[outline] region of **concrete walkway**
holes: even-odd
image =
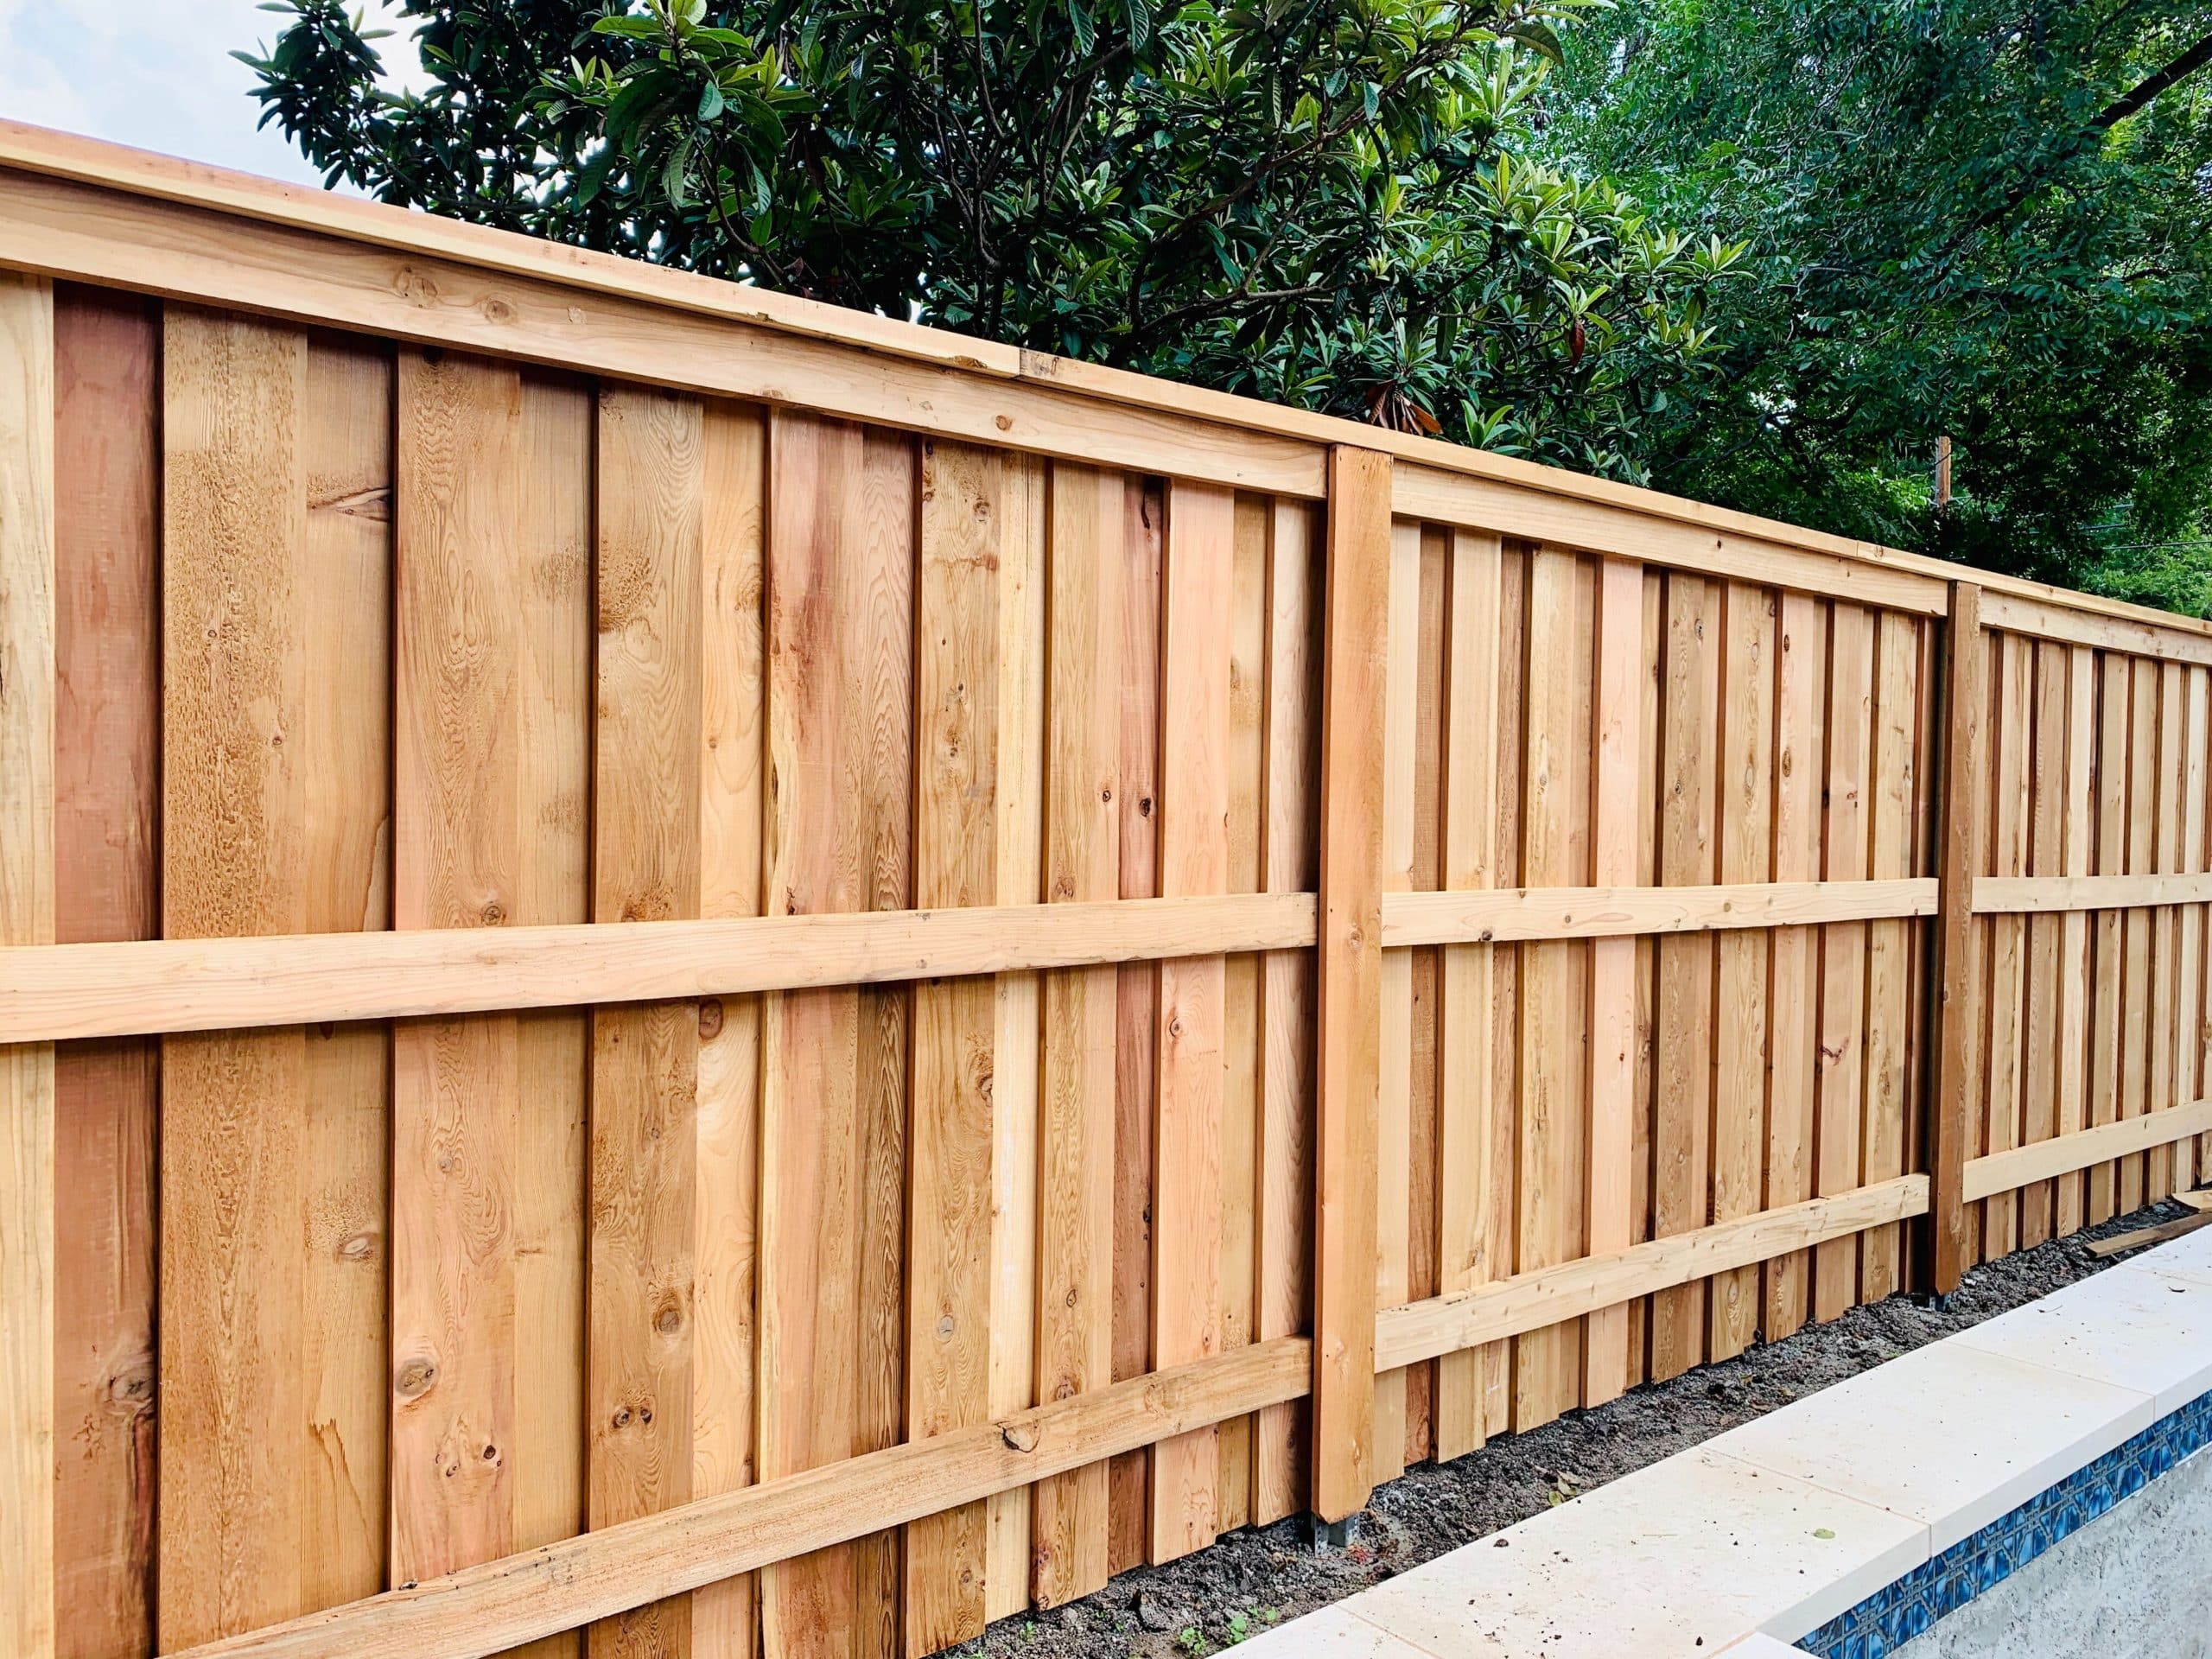
[[[2212,1231],[2209,1228],[1844,1382],[1269,1633],[1239,1649],[1259,1659],[1341,1656],[1348,1659],[1606,1659],[1777,1653],[1967,1541],[2212,1390]]]

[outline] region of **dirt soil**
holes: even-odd
[[[1570,1494],[1593,1489],[1892,1357],[2029,1302],[2114,1264],[2089,1255],[2085,1242],[2192,1212],[2170,1202],[1973,1269],[1940,1312],[1903,1295],[1851,1311],[1840,1319],[1551,1423],[1525,1433],[1503,1437],[1452,1465],[1421,1466],[1377,1490],[1342,1547],[1314,1547],[1298,1518],[1229,1535],[1211,1548],[1164,1567],[1135,1570],[1070,1606],[1004,1619],[955,1654],[1001,1659],[1184,1659],[1216,1651],[1529,1517]]]

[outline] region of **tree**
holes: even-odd
[[[1674,223],[1757,241],[1735,290],[1712,395],[1652,441],[1653,472],[1669,486],[1817,526],[2201,611],[2211,598],[2204,505],[2212,474],[2212,6],[2175,0],[1630,0],[1595,25],[1549,92],[1548,151],[1559,163],[1615,172]],[[1929,465],[1939,435],[1956,439],[1961,500],[1943,512],[1929,499]]]
[[[429,90],[401,97],[379,88],[378,48],[334,0],[289,0],[290,24],[252,63],[266,111],[328,177],[388,200],[980,334],[1637,479],[1650,427],[1697,393],[1716,346],[1709,297],[1743,251],[1728,239],[1673,234],[1611,184],[1538,161],[1531,114],[1561,48],[1555,30],[1599,0],[890,0],[868,6],[829,0],[657,0],[632,10],[572,0],[405,0]]]

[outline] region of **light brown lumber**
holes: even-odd
[[[915,893],[919,904],[957,908],[996,897],[1000,823],[1001,575],[1023,527],[1012,523],[1001,452],[926,441],[922,448],[916,677],[917,749]],[[927,981],[915,987],[908,1181],[906,1430],[909,1439],[928,1438],[990,1416],[997,1124],[996,987],[990,980]],[[933,1516],[906,1529],[903,1606],[906,1651],[915,1659],[982,1633],[986,1619],[988,1529],[985,1507],[976,1503]]]
[[[2129,659],[2117,653],[2097,658],[2097,718],[2094,756],[2094,862],[2100,876],[2123,874],[2126,868]],[[2121,912],[2104,910],[2091,918],[2092,988],[2089,1083],[2087,1121],[2093,1127],[2118,1120],[2121,1065],[2121,983],[2124,956]],[[2118,1197],[2118,1165],[2093,1166],[2087,1176],[2086,1219],[2093,1225],[2113,1217]]]
[[[1235,498],[1228,490],[1177,483],[1170,486],[1163,583],[1159,876],[1163,897],[1223,893],[1228,886],[1229,746]],[[1152,1241],[1152,1363],[1160,1367],[1192,1363],[1220,1351],[1224,962],[1213,957],[1178,958],[1159,969]],[[1211,1543],[1217,1529],[1218,1446],[1210,1426],[1152,1452],[1150,1554],[1155,1565]]]
[[[386,930],[391,925],[391,731],[394,364],[378,344],[319,335],[309,340],[302,437],[306,492],[306,552],[312,597],[298,607],[308,686],[295,743],[307,830],[304,924],[311,930]],[[390,1282],[388,1250],[379,1246],[390,1212],[391,1038],[378,1025],[340,1023],[310,1028],[304,1041],[308,1174],[302,1266],[308,1483],[305,1544],[310,1606],[346,1599],[385,1582],[389,1507],[381,1471],[388,1460],[390,1374],[386,1356]]]
[[[1385,949],[1442,944],[1601,938],[1810,925],[1824,923],[1935,914],[1940,900],[1934,879],[1790,880],[1637,887],[1566,887],[1384,895]]]
[[[480,1011],[796,990],[1219,953],[1310,948],[1315,936],[1313,894],[1246,894],[1109,901],[1057,906],[985,906],[961,912],[898,910],[679,922],[429,931],[403,934],[199,938],[0,950],[0,1041],[13,1042],[459,1014]]]
[[[1312,1367],[1310,1341],[1293,1336],[1102,1389],[925,1441],[905,1443],[689,1504],[323,1613],[173,1656],[172,1659],[411,1659],[432,1650],[447,1659],[481,1659],[530,1640],[744,1573],[833,1548],[872,1530],[970,1502],[1297,1396],[1306,1388]]]
[[[2090,987],[2090,920],[2082,912],[2069,912],[2062,918],[2058,960],[2059,995],[2056,1135],[2078,1133],[2088,1122]],[[2066,728],[2063,742],[2063,869],[2069,876],[2086,874],[2091,863],[2095,735],[2094,653],[2086,648],[2066,649]],[[2056,1185],[2054,1226],[2062,1236],[2080,1230],[2085,1218],[2085,1181],[2081,1171],[2062,1174]]]
[[[2035,644],[2024,638],[1999,632],[1991,642],[1994,705],[1990,738],[1994,784],[1990,816],[1988,862],[1999,876],[2019,877],[2026,870],[2032,773],[2030,671]],[[1983,1148],[1993,1154],[2020,1145],[2022,1104],[2028,1071],[2022,1051],[2028,1000],[2025,918],[2010,913],[1992,918],[1987,985],[1987,1090],[1983,1109]],[[1992,1257],[2009,1253],[2018,1244],[2019,1202],[2010,1192],[1982,1207],[1984,1251]]]
[[[2202,665],[2212,663],[2212,639],[2185,625],[2164,626],[2144,618],[2104,614],[2067,603],[2062,593],[2045,599],[1993,590],[1984,595],[1985,626],[2038,639]]]
[[[649,296],[658,308],[753,322],[793,336],[855,344],[868,354],[1037,387],[1071,390],[1110,410],[1216,423],[1233,433],[1295,437],[1316,447],[1350,442],[1403,459],[1408,493],[1432,487],[1425,475],[1495,482],[1630,512],[1658,522],[1866,564],[1889,577],[1916,577],[1933,586],[1927,607],[1940,613],[1942,588],[1953,571],[1939,561],[1418,435],[1388,432],[1332,417],[1028,350],[1017,351],[960,335],[545,242],[486,227],[425,219],[420,215],[11,122],[0,124],[0,162],[10,169],[99,187],[103,194],[213,208],[234,237],[240,220],[312,231],[335,242],[441,255],[486,276],[538,277],[570,292]],[[2066,619],[2112,620],[2152,632],[2119,638],[2123,649],[2157,649],[2137,640],[2176,638],[2162,649],[2177,655],[2212,633],[2195,620],[2165,616],[2140,606],[1998,575],[1989,590],[2026,610],[2049,607]]]
[[[2201,1213],[2091,1243],[2086,1247],[2090,1255],[2104,1258],[2171,1241],[2212,1225],[2212,1213]]]
[[[701,892],[702,410],[697,400],[633,387],[603,387],[598,395],[595,739],[594,743],[592,914],[599,921],[640,921],[696,918]],[[593,1010],[590,1051],[590,1224],[585,1401],[587,1522],[594,1529],[690,1501],[692,1468],[699,1007],[688,1000],[631,1003]],[[676,1599],[633,1610],[588,1634],[590,1655],[687,1659],[692,1652],[690,1599]]]
[[[2197,1189],[2178,1192],[2173,1196],[2177,1201],[2201,1212],[2212,1211],[2212,1189]]]
[[[1772,874],[1773,762],[1778,595],[1740,582],[1725,589],[1722,618],[1719,842],[1719,873],[1724,880],[1762,879]],[[1714,1093],[1712,1137],[1712,1220],[1723,1223],[1755,1212],[1763,1206],[1770,942],[1763,934],[1733,931],[1717,938]],[[1715,1278],[1707,1287],[1707,1354],[1714,1361],[1735,1357],[1749,1345],[1758,1326],[1758,1273],[1747,1268]]]
[[[1400,465],[1395,477],[1395,509],[1401,515],[1602,554],[1650,562],[1721,580],[1769,584],[1911,612],[1936,613],[1942,603],[1942,587],[1925,573],[1897,568],[1891,561],[1865,561],[1762,536],[1754,529],[1715,528],[1623,503],[1599,501],[1546,487],[1548,480],[1501,480],[1422,465]]]
[[[2184,781],[2183,669],[2177,663],[2164,660],[2158,668],[2157,781],[2152,868],[2168,875],[2180,871],[2181,791]],[[2181,1033],[2175,1005],[2178,964],[2177,913],[2174,906],[2162,906],[2152,912],[2152,986],[2148,1110],[2164,1110],[2178,1099],[2174,1088]],[[2146,1159],[2145,1202],[2158,1202],[2170,1194],[2173,1186],[2173,1149],[2169,1143],[2152,1147]]]
[[[1552,941],[1528,944],[1522,951],[1518,1034],[1521,1060],[1519,1190],[1514,1258],[1518,1271],[1555,1266],[1582,1253],[1586,1111],[1586,960],[1578,944]],[[1548,884],[1570,880],[1586,872],[1592,759],[1588,690],[1594,665],[1587,652],[1595,594],[1578,556],[1541,546],[1531,551],[1527,589],[1526,751],[1522,856],[1523,880]],[[1537,1427],[1580,1403],[1582,1331],[1570,1323],[1524,1334],[1515,1348],[1512,1392],[1515,1430]]]
[[[1262,960],[1248,955],[1224,961],[1220,1264],[1222,1351],[1248,1345],[1257,1324],[1259,1211],[1262,1201]],[[1236,892],[1263,891],[1269,555],[1274,503],[1244,493],[1234,501],[1228,744],[1227,887]],[[1240,1418],[1221,1425],[1218,1433],[1217,1527],[1223,1532],[1250,1524],[1253,1517],[1256,1446],[1252,1421]]]
[[[1643,637],[1643,577],[1641,565],[1609,557],[1598,569],[1593,715],[1596,726],[1591,801],[1591,874],[1597,883],[1617,886],[1636,880],[1637,844],[1649,826],[1638,817]],[[1586,1253],[1596,1256],[1624,1249],[1636,1241],[1633,1202],[1637,1024],[1636,945],[1631,938],[1614,938],[1592,944],[1589,969],[1588,1125],[1585,1148]],[[1629,1386],[1629,1309],[1616,1306],[1592,1315],[1585,1327],[1580,1403],[1590,1408],[1617,1397]]]
[[[2133,909],[2121,916],[2122,951],[2120,1117],[2138,1116],[2156,1108],[2153,1092],[2153,915]],[[2152,874],[2155,848],[2158,781],[2158,673],[2157,663],[2140,658],[2131,661],[2126,772],[2127,789],[2125,844],[2129,874]],[[2139,1154],[2121,1158],[2117,1167],[2117,1206],[2121,1214],[2131,1212],[2145,1202],[2146,1160]]]
[[[1382,967],[1379,1103],[1376,1128],[1376,1306],[1382,1309],[1410,1300],[1409,1272],[1414,991],[1413,954],[1403,950],[1385,954]],[[1421,606],[1421,525],[1400,518],[1391,528],[1382,816],[1384,899],[1410,888],[1417,833],[1415,823]],[[1374,1479],[1380,1484],[1404,1472],[1408,1378],[1395,1371],[1377,1376],[1374,1407]]]
[[[380,247],[269,222],[242,231],[229,213],[0,168],[0,251],[9,264],[239,311],[314,321],[422,345],[483,353],[695,393],[739,397],[918,431],[1310,498],[1322,493],[1323,453],[1314,443],[1267,432],[1220,427],[1164,410],[1118,406],[1034,382],[984,376],[930,361],[861,351],[837,340],[653,303],[617,283],[588,290],[546,275],[493,270],[413,247]]]
[[[2064,747],[2067,736],[2065,646],[2041,641],[2031,645],[2033,722],[2027,858],[2031,875],[2063,873]],[[2021,1145],[2048,1139],[2057,1133],[2059,1060],[2058,1020],[2062,918],[2045,916],[2027,918],[2025,1067]],[[2021,1197],[2021,1244],[2030,1249],[2050,1238],[2056,1211],[2056,1190],[2050,1183],[2027,1186]]]
[[[1811,926],[1777,928],[1770,944],[1768,1113],[1764,1206],[1772,1209],[1806,1200],[1812,1193],[1815,1081],[1817,1067],[1818,934]],[[1783,594],[1779,605],[1776,700],[1777,721],[1773,830],[1777,880],[1808,880],[1819,875],[1821,782],[1817,758],[1822,747],[1821,709],[1826,677],[1826,633],[1818,602],[1804,595]],[[1766,1267],[1761,1330],[1768,1341],[1777,1340],[1802,1328],[1809,1307],[1811,1257],[1802,1251],[1775,1258]]]
[[[2081,911],[2118,911],[2212,902],[2212,877],[2201,873],[2152,874],[2138,874],[1983,877],[1974,883],[1973,907],[1976,914],[2041,914]]]
[[[383,1045],[373,1033],[298,1030],[169,1038],[162,1053],[159,1641],[175,1647],[365,1594],[384,1578],[385,1363],[372,1336],[385,1298],[381,1226],[389,1135]],[[280,328],[170,308],[164,337],[163,930],[175,936],[350,931],[389,924],[383,862],[388,623],[380,531],[356,538],[309,510],[319,468],[358,484],[356,442],[381,456],[391,379],[378,355]],[[339,1223],[329,1237],[296,1224],[302,1216]]]
[[[1495,1152],[1497,1137],[1492,950],[1489,945],[1452,944],[1442,950],[1439,1004],[1438,1250],[1440,1291],[1445,1294],[1472,1287],[1493,1276]],[[1502,550],[1497,537],[1456,530],[1452,538],[1446,663],[1441,875],[1446,890],[1485,889],[1495,884],[1500,705],[1497,690],[1502,632]],[[1458,1459],[1484,1444],[1489,1434],[1487,1398],[1508,1355],[1496,1348],[1439,1357],[1433,1428],[1438,1460]]]
[[[1376,1243],[1375,1122],[1379,1096],[1383,757],[1390,535],[1390,461],[1371,451],[1340,448],[1332,452],[1324,630],[1316,1120],[1313,1509],[1326,1522],[1339,1521],[1363,1506],[1372,1489]]]
[[[1718,593],[1703,579],[1670,571],[1666,579],[1666,622],[1661,675],[1662,720],[1658,877],[1665,886],[1707,884],[1717,875],[1718,735],[1721,632]],[[1710,1220],[1710,1152],[1714,973],[1712,940],[1694,934],[1659,941],[1653,1221],[1656,1237],[1696,1230]],[[1665,1380],[1702,1362],[1707,1332],[1705,1287],[1692,1282],[1659,1293],[1652,1305],[1649,1368],[1653,1380]]]
[[[767,427],[763,410],[712,401],[702,409],[701,469],[699,806],[700,915],[707,919],[756,917],[763,906],[766,777],[764,606]],[[760,1381],[756,1365],[762,997],[704,998],[698,1003],[691,1347],[691,1494],[701,1498],[749,1485],[757,1475]],[[746,1574],[701,1588],[690,1599],[694,1659],[753,1659],[760,1649],[758,1578]]]
[[[1869,924],[1867,953],[1866,1104],[1860,1180],[1868,1185],[1901,1174],[1910,1166],[1908,1145],[1916,1092],[1910,1063],[1914,928],[1903,920],[1886,918]],[[1901,879],[1910,874],[1918,779],[1920,628],[1925,625],[1895,613],[1882,613],[1875,618],[1877,658],[1870,800],[1870,874],[1876,878]],[[1872,1230],[1862,1241],[1861,1294],[1867,1302],[1883,1300],[1901,1287],[1903,1235],[1897,1226]]]
[[[1821,941],[1820,1055],[1816,1077],[1814,1192],[1824,1197],[1859,1186],[1864,1138],[1866,925],[1851,922],[1827,925]],[[1823,874],[1830,880],[1866,879],[1870,849],[1868,798],[1872,754],[1874,648],[1873,618],[1862,607],[1839,602],[1831,613]],[[1858,1300],[1859,1253],[1854,1241],[1831,1241],[1814,1252],[1812,1313],[1816,1322],[1838,1317]]]
[[[1945,902],[1938,924],[1939,1029],[1929,1104],[1930,1236],[1929,1270],[1936,1294],[1947,1294],[1961,1282],[1968,1249],[1962,1177],[1967,1157],[1967,1115],[1975,1088],[1980,986],[1974,968],[1974,921],[1968,894],[1980,867],[1984,645],[1979,619],[1980,589],[1961,582],[1953,588],[1947,635],[1942,694],[1943,775],[1937,854]]]
[[[37,279],[0,278],[0,940],[12,945],[47,944],[54,938],[55,691],[54,324],[51,287]],[[54,1388],[56,1170],[54,1052],[49,1044],[0,1047],[0,1318],[10,1335],[0,1347],[0,1640],[26,1659],[48,1659],[56,1650],[54,1465],[57,1449]]]
[[[156,830],[159,810],[159,315],[137,297],[67,288],[54,295],[54,467],[71,486],[55,499],[54,938],[65,942],[147,938],[159,931]],[[63,1046],[54,1053],[55,1191],[69,1194],[67,1222],[55,1231],[54,1373],[56,1421],[75,1426],[71,1452],[55,1459],[54,1599],[69,1612],[55,1633],[58,1659],[95,1659],[153,1649],[158,1045],[145,1039]]]
[[[2212,866],[2206,842],[2209,746],[2212,746],[2212,672],[2193,666],[2185,671],[2186,708],[2180,770],[2182,828],[2180,857],[2183,869],[2201,872]],[[2204,1084],[2206,911],[2202,905],[2183,906],[2179,917],[2179,974],[2177,996],[2179,1052],[2173,1095],[2180,1102],[2202,1097]],[[2176,1188],[2193,1186],[2202,1168],[2200,1143],[2184,1142],[2176,1145]]]
[[[1125,567],[1123,483],[1118,474],[1064,462],[1052,468],[1047,580],[1050,591],[1043,894],[1047,903],[1111,900],[1120,880],[1120,716]],[[1036,1403],[1072,1397],[1111,1382],[1117,969],[1103,965],[1051,972],[1045,976],[1039,1195]],[[1034,1558],[1030,1586],[1039,1606],[1058,1606],[1102,1587],[1108,1578],[1109,1466],[1099,1462],[1038,1484],[1033,1501]]]
[[[1310,892],[1318,882],[1316,778],[1319,741],[1320,539],[1318,512],[1305,503],[1277,501],[1272,506],[1268,563],[1262,877],[1266,892]],[[1313,1188],[1313,960],[1311,951],[1274,951],[1262,957],[1260,1166],[1262,1183],[1257,1230],[1259,1340],[1296,1333],[1305,1327],[1310,1308]],[[1310,1492],[1309,1410],[1301,1401],[1264,1408],[1255,1420],[1255,1522],[1263,1525],[1306,1509]]]
[[[1158,766],[1160,732],[1160,603],[1166,522],[1165,485],[1159,480],[1123,477],[1122,484],[1124,571],[1122,677],[1118,690],[1120,891],[1124,899],[1154,899],[1158,893]],[[1151,962],[1124,964],[1116,972],[1116,1022],[1113,1295],[1113,1377],[1121,1382],[1151,1370],[1151,1298],[1154,1096],[1156,1082],[1157,969]],[[1149,1452],[1140,1450],[1115,1459],[1109,1471],[1109,1566],[1116,1573],[1144,1562],[1149,1542]]]
[[[1001,539],[999,582],[998,808],[993,889],[1001,902],[1038,902],[1043,895],[1048,596],[1046,589],[1049,493],[1046,462],[1016,452],[1003,458],[1004,531]],[[995,1416],[1036,1403],[1041,982],[1034,972],[1000,975],[994,986],[994,1126],[988,1399]],[[996,1495],[987,1502],[986,1615],[995,1620],[1029,1608],[1033,1564],[1033,1492],[1027,1487]]]
[[[1546,1327],[1634,1299],[1920,1215],[1927,1204],[1927,1177],[1909,1174],[1883,1183],[1653,1240],[1608,1255],[1587,1257],[1393,1311],[1378,1317],[1377,1364],[1402,1364]]]
[[[911,450],[849,425],[779,412],[771,417],[766,615],[770,800],[766,849],[768,917],[857,912],[905,904],[909,867],[913,476]],[[899,1310],[899,1218],[883,1213],[884,1176],[900,1161],[886,1114],[904,1111],[904,1009],[863,988],[785,989],[763,1007],[759,1294],[760,1475],[765,1481],[843,1461],[883,1444],[903,1391],[896,1342],[885,1341]],[[761,1578],[761,1637],[767,1659],[879,1654],[895,1642],[895,1572],[880,1536],[779,1563]]]
[[[2212,1129],[2212,1100],[2199,1100],[2161,1112],[2125,1118],[2072,1135],[2040,1141],[1970,1160],[1964,1168],[1963,1192],[1969,1203],[2118,1158],[2141,1154]]]
[[[461,355],[405,353],[398,366],[395,763],[399,799],[394,868],[394,922],[401,930],[581,922],[585,916],[584,823],[540,831],[582,787],[589,741],[588,410],[580,393],[525,387],[512,368]],[[394,1029],[391,1584],[434,1576],[576,1531],[582,1522],[583,1029],[574,1015],[493,1015],[402,1024]],[[532,1298],[528,1287],[550,1280],[556,1294]]]

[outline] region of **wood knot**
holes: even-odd
[[[424,1357],[415,1357],[405,1362],[397,1373],[394,1386],[396,1394],[404,1401],[413,1401],[427,1394],[435,1384],[437,1376],[437,1368],[434,1361]]]
[[[1010,1449],[1025,1454],[1034,1452],[1039,1442],[1039,1432],[1036,1425],[1029,1421],[1001,1424],[1001,1441]]]
[[[700,1003],[698,1012],[698,1035],[701,1041],[710,1041],[718,1037],[724,1027],[725,1013],[722,1002],[718,999],[706,999]]]

